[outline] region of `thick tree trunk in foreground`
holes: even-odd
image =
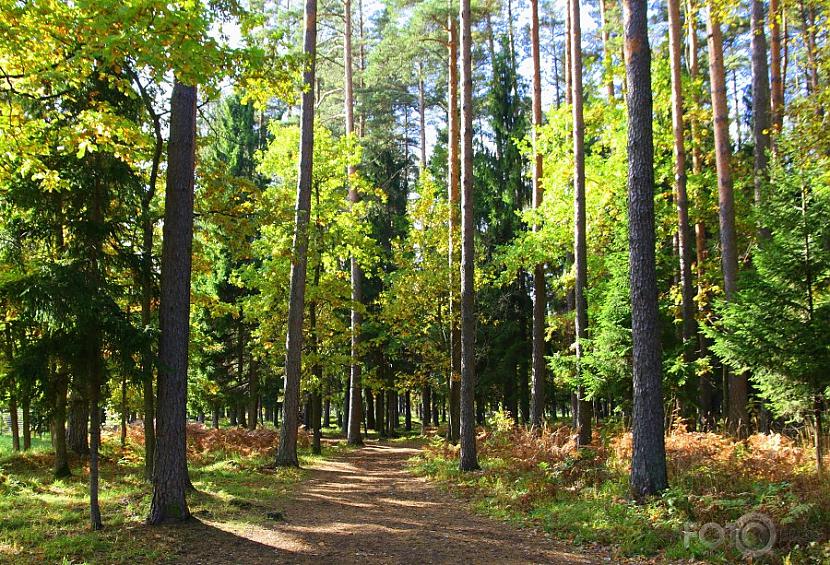
[[[538,264],[534,266],[533,281],[532,363],[532,377],[530,423],[533,428],[539,428],[543,425],[545,404],[545,380],[546,370],[544,333],[547,298],[546,294],[544,264]],[[533,65],[532,105],[533,119],[533,175],[532,180],[533,206],[535,210],[541,206],[543,195],[542,180],[542,156],[538,146],[538,129],[542,126],[541,73],[539,35],[538,0],[531,0],[531,49]],[[534,223],[533,230],[538,229]]]
[[[713,124],[718,185],[721,258],[725,296],[728,301],[733,300],[736,290],[738,264],[733,185],[732,181],[727,98],[723,53],[722,32],[715,7],[710,4],[707,26],[709,53],[710,83],[713,113]],[[728,426],[731,434],[741,436],[746,434],[748,421],[747,408],[747,396],[748,386],[746,373],[727,376],[729,404],[728,409]]]
[[[646,0],[624,0],[624,39],[627,81],[628,144],[629,247],[633,353],[633,410],[632,417],[633,449],[631,467],[631,488],[635,497],[640,498],[660,492],[668,487],[665,455],[660,338],[655,255],[655,231],[651,69],[651,54],[648,40]],[[679,71],[679,37],[675,37],[674,47],[677,55],[677,71]],[[670,0],[675,15],[680,16],[676,0]],[[671,23],[679,36],[679,17]]]
[[[473,122],[471,13],[470,0],[461,0],[461,76],[462,88],[461,135],[462,139],[461,152],[461,177],[462,181],[461,200],[462,245],[461,256],[461,375],[460,430],[461,451],[460,456],[460,470],[467,471],[478,469],[476,445],[475,396],[476,376],[475,351],[474,238],[475,233],[473,195]]]
[[[361,445],[363,442],[360,428],[363,414],[361,389],[361,362],[359,357],[362,316],[359,305],[362,301],[362,293],[363,275],[362,270],[355,257],[351,257],[352,308],[351,313],[351,364],[349,416],[347,431],[347,442],[351,445]],[[346,0],[344,6],[345,24],[344,28],[345,110],[345,134],[350,137],[354,131],[352,57],[351,0]],[[348,198],[351,206],[359,201],[360,196],[354,183],[354,176],[356,172],[353,165],[348,166],[349,187]]]
[[[580,13],[580,0],[570,0],[570,25],[572,109],[573,124],[574,184],[574,231],[576,334],[576,347],[577,369],[581,380],[581,361],[584,354],[584,341],[587,337],[587,301],[586,297],[587,277],[586,210],[585,197],[585,171],[582,60]],[[580,384],[578,391],[577,437],[578,445],[582,446],[591,444],[591,404],[585,397],[585,388]]]
[[[307,263],[308,239],[312,186],[314,135],[314,95],[317,29],[317,0],[306,0],[304,19],[304,54],[306,58],[306,66],[303,77],[303,84],[299,172],[295,211],[295,228],[292,249],[288,327],[286,342],[286,359],[284,385],[283,420],[280,432],[280,443],[276,459],[277,466],[299,466],[297,454],[297,435],[303,335],[303,321]]]
[[[187,472],[186,447],[186,407],[190,321],[190,290],[192,255],[193,213],[197,88],[175,81],[171,100],[170,132],[162,254],[156,448],[154,456],[153,493],[148,523],[155,524],[171,520],[184,520],[190,516],[184,493],[191,486]]]
[[[459,441],[460,431],[461,366],[461,329],[458,323],[460,304],[460,270],[461,258],[459,250],[460,230],[460,162],[459,158],[460,142],[460,118],[458,108],[458,21],[452,8],[453,4],[451,0],[448,21],[448,162],[449,236],[448,249],[450,298],[449,302],[450,332],[450,372],[449,387],[450,421],[447,431],[448,442],[455,444]]]

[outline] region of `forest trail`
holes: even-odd
[[[552,563],[575,564],[609,562],[608,555],[573,552],[557,542],[529,529],[520,529],[473,513],[465,503],[439,491],[423,479],[411,475],[406,468],[406,460],[417,453],[417,448],[368,442],[366,446],[323,461],[311,468],[309,477],[275,509],[283,513],[284,519],[266,524],[214,524],[208,521],[192,520],[179,530],[180,555],[187,555],[187,563],[202,564],[235,563],[414,563]]]

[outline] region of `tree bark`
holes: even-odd
[[[121,419],[120,428],[120,444],[122,449],[126,447],[127,427],[127,381],[126,374],[122,375],[121,388],[121,406],[120,415]]]
[[[90,423],[90,463],[89,486],[90,524],[92,531],[103,529],[99,500],[99,453],[101,437],[101,427],[99,401],[102,373],[102,366],[100,336],[96,330],[90,345],[89,372],[89,401]]]
[[[52,416],[52,436],[55,454],[54,475],[57,478],[68,477],[71,473],[68,462],[68,455],[66,437],[66,412],[68,383],[69,379],[65,371],[58,369],[53,371],[54,387],[54,408]]]
[[[405,421],[404,419],[405,431],[410,432],[412,429],[411,401],[411,392],[408,390],[406,390],[405,395]]]
[[[420,148],[420,174],[423,174],[427,167],[426,146],[426,134],[425,129],[426,125],[425,118],[425,112],[426,108],[425,104],[425,100],[423,68],[423,64],[419,62],[419,80],[418,84],[419,118]]]
[[[89,427],[89,408],[88,401],[76,373],[72,379],[71,392],[69,398],[69,405],[70,409],[68,423],[67,440],[69,449],[79,455],[85,455],[89,453],[88,433]]]
[[[351,257],[352,308],[351,313],[351,364],[349,416],[347,431],[347,441],[349,445],[362,445],[363,441],[360,428],[362,416],[360,341],[362,314],[359,305],[362,301],[362,287],[363,275],[362,270],[355,257]],[[352,136],[354,131],[352,57],[351,0],[345,0],[344,7],[344,63],[345,75],[344,79],[345,95],[345,132],[347,136]],[[349,186],[348,199],[352,206],[361,199],[354,179],[356,172],[354,166],[350,164],[348,168]]]
[[[694,291],[691,268],[692,258],[692,237],[689,219],[687,191],[686,156],[684,141],[684,123],[681,66],[682,36],[681,38],[680,0],[669,0],[668,5],[672,95],[672,115],[675,161],[674,165],[676,206],[677,212],[679,268],[682,303],[682,335],[684,346],[684,362],[689,365],[694,361],[697,329],[695,314]]]
[[[770,0],[769,7],[770,47],[770,78],[771,102],[770,115],[773,132],[777,133],[781,131],[783,120],[784,98],[784,84],[782,80],[782,44],[781,35],[782,13],[780,0]]]
[[[154,456],[153,493],[148,524],[157,524],[170,520],[184,520],[190,516],[184,494],[190,485],[187,471],[186,448],[186,408],[189,340],[190,330],[190,283],[191,279],[197,90],[196,86],[187,86],[176,80],[171,98],[170,131],[161,270],[160,324],[156,448]]]
[[[31,391],[28,390],[23,393],[21,400],[22,416],[22,428],[23,450],[28,451],[31,447]]]
[[[586,297],[587,277],[587,263],[584,135],[582,64],[581,30],[580,19],[580,0],[570,0],[571,70],[574,174],[574,231],[576,335],[576,357],[578,377],[581,383],[582,375],[581,361],[584,355],[584,341],[587,337],[587,301]],[[578,445],[582,446],[591,444],[591,403],[585,399],[585,387],[580,383],[578,390],[578,406],[577,427]]]
[[[823,428],[822,424],[823,402],[823,398],[821,394],[815,396],[814,405],[815,439],[816,464],[817,474],[820,479],[824,477],[823,441]]]
[[[20,441],[18,414],[18,406],[16,394],[12,392],[9,398],[9,405],[12,442],[12,448],[14,452],[19,452],[21,448]]]
[[[470,0],[461,0],[460,20],[461,26],[461,72],[462,94],[461,125],[461,179],[462,183],[461,200],[462,247],[461,252],[461,354],[460,434],[461,445],[460,460],[460,470],[469,471],[479,469],[476,450],[475,394],[476,379],[475,354],[475,333],[474,240],[475,233],[473,191],[473,123],[471,11]]]
[[[459,244],[461,239],[460,222],[460,161],[459,154],[461,139],[458,105],[458,31],[457,18],[453,11],[453,1],[449,1],[450,8],[448,19],[448,126],[449,137],[448,142],[449,237],[448,248],[450,298],[449,302],[450,336],[450,370],[449,387],[450,421],[447,431],[447,440],[453,444],[458,443],[460,434],[461,371],[462,358],[461,331],[458,321],[460,306],[460,271],[461,259]]]
[[[256,361],[252,355],[249,364],[248,410],[247,428],[252,431],[256,429],[258,417],[259,397],[259,381],[258,366]]]
[[[713,112],[713,124],[718,187],[721,260],[726,301],[733,301],[736,290],[738,265],[733,186],[731,168],[731,153],[728,126],[728,112],[721,26],[715,7],[710,4],[707,27],[709,54],[710,84]],[[728,425],[731,433],[740,436],[746,433],[748,421],[747,410],[747,394],[748,386],[746,373],[727,377],[729,402],[728,411]]]
[[[599,0],[601,33],[603,56],[603,72],[605,76],[605,83],[608,100],[612,101],[614,98],[613,70],[609,46],[610,41],[607,14],[607,8],[606,4],[607,0]]]
[[[762,211],[764,200],[764,193],[768,180],[768,153],[770,146],[771,111],[769,71],[767,60],[767,45],[764,27],[766,22],[762,0],[751,0],[751,59],[752,81],[752,104],[754,153],[754,202],[757,212]],[[760,240],[768,238],[770,234],[768,229],[759,224],[758,229]]]
[[[633,405],[632,422],[633,444],[630,482],[634,496],[640,499],[659,492],[668,487],[665,455],[661,357],[657,284],[656,280],[653,145],[653,122],[651,74],[651,53],[648,40],[647,18],[648,6],[646,0],[624,0],[624,46],[627,79],[628,147],[628,190],[630,281],[633,350]],[[679,73],[679,8],[677,0],[670,0],[673,34],[672,49],[677,59],[671,67]]]
[[[547,302],[544,265],[540,263],[535,265],[533,275],[532,357],[532,377],[530,419],[531,426],[536,429],[541,428],[544,419],[546,363],[544,355],[545,349],[545,318]],[[538,5],[538,0],[531,0],[531,49],[533,68],[532,97],[533,128],[532,133],[533,155],[533,175],[532,180],[533,206],[537,211],[540,207],[543,197],[542,176],[543,172],[542,155],[539,148],[538,136],[542,121],[541,84],[541,74]],[[538,230],[538,225],[534,223],[533,230]]]
[[[305,296],[309,225],[312,187],[314,136],[314,94],[317,34],[317,0],[306,0],[304,18],[304,53],[306,64],[303,76],[303,84],[299,171],[295,210],[295,228],[292,249],[292,260],[290,280],[288,327],[286,342],[286,357],[284,385],[283,420],[280,433],[280,442],[275,465],[298,467],[297,446],[297,436],[303,336],[303,322]]]
[[[422,418],[422,434],[425,435],[428,427],[430,426],[432,414],[431,407],[431,387],[428,385],[424,385],[422,389],[422,403],[423,407]]]

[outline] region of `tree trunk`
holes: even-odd
[[[699,381],[699,396],[700,414],[699,418],[702,431],[711,431],[714,427],[716,418],[714,412],[715,390],[711,379],[712,375],[710,369],[700,372]],[[707,255],[705,226],[702,222],[698,222],[695,227],[696,243],[696,261],[698,285],[698,295],[703,297],[705,292],[704,287],[704,263]],[[708,357],[708,339],[703,333],[699,333],[698,338],[699,345],[698,356],[702,359]],[[705,317],[707,309],[706,302],[701,299],[699,309],[701,317]]]
[[[532,377],[530,419],[531,426],[537,429],[541,428],[544,419],[546,363],[544,356],[545,348],[544,338],[546,306],[547,302],[544,265],[540,263],[534,266],[533,281],[532,351]],[[533,208],[539,210],[543,197],[542,178],[542,155],[539,148],[538,131],[542,124],[541,75],[538,6],[538,0],[531,0],[531,49],[533,66],[532,97],[533,128],[532,132],[533,154],[533,173],[532,180]],[[539,228],[535,222],[533,228],[535,232]]]
[[[411,400],[411,394],[409,390],[406,390],[405,395],[405,431],[410,432],[412,429]]]
[[[378,390],[376,395],[375,410],[375,422],[379,437],[386,437],[385,416],[385,398],[383,390]]]
[[[284,386],[283,419],[276,462],[278,466],[299,466],[297,454],[297,435],[303,335],[303,323],[308,243],[308,230],[311,202],[314,140],[314,95],[317,31],[317,0],[306,0],[304,18],[304,54],[307,60],[307,65],[303,74],[303,84],[299,172],[295,212],[295,227],[292,254],[290,293]]]
[[[18,407],[16,394],[12,392],[9,398],[9,405],[12,442],[12,448],[14,452],[19,452],[21,448],[20,443],[20,439],[18,415]]]
[[[67,435],[67,442],[70,450],[79,455],[85,455],[89,453],[88,433],[89,427],[89,405],[85,395],[82,391],[77,373],[72,380],[70,399],[69,425]]]
[[[22,410],[22,427],[23,449],[24,451],[28,451],[31,447],[31,420],[30,416],[31,394],[30,389],[24,392],[21,400]]]
[[[347,431],[347,441],[349,445],[362,445],[363,441],[360,428],[362,415],[361,388],[361,362],[359,357],[362,314],[358,306],[362,301],[362,289],[363,275],[362,270],[355,257],[351,257],[351,266],[352,307],[351,312],[351,356],[350,401]],[[353,135],[354,129],[354,112],[352,68],[352,47],[351,0],[345,0],[344,7],[344,64],[345,74],[344,78],[345,100],[345,132],[347,137]],[[350,164],[348,168],[349,186],[348,198],[352,207],[360,198],[354,178],[356,172],[354,166]]]
[[[754,154],[754,202],[757,212],[761,211],[763,207],[765,189],[768,182],[768,152],[770,148],[771,110],[769,72],[767,61],[767,43],[764,29],[765,25],[764,8],[762,0],[751,0],[751,51],[752,87],[752,103]],[[767,239],[771,233],[760,223],[758,227],[759,236],[761,240]]]
[[[220,427],[220,416],[219,407],[215,405],[212,410],[212,428],[218,430]]]
[[[247,425],[248,429],[252,431],[256,429],[258,417],[259,397],[259,384],[258,365],[252,355],[249,364],[248,416]]]
[[[449,302],[450,332],[450,372],[449,385],[450,423],[447,429],[447,440],[454,445],[459,441],[460,431],[461,372],[461,329],[458,322],[460,306],[459,296],[460,284],[460,260],[459,243],[461,238],[460,225],[460,118],[458,109],[458,30],[456,14],[452,10],[453,2],[451,0],[448,21],[448,145],[449,236],[448,249],[450,298]]]
[[[462,94],[461,127],[461,225],[461,337],[460,430],[461,451],[460,456],[460,470],[469,471],[478,469],[476,445],[475,398],[476,377],[475,356],[475,337],[476,325],[474,275],[474,239],[475,233],[473,191],[473,120],[471,11],[470,0],[461,0],[460,20],[461,24],[461,72]]]
[[[609,23],[607,17],[607,8],[606,4],[607,0],[599,0],[601,33],[603,53],[603,72],[605,76],[605,82],[608,100],[612,101],[614,97],[613,69],[609,46],[610,41],[609,34]]]
[[[783,120],[784,98],[784,84],[782,80],[782,55],[781,26],[782,12],[779,0],[770,0],[769,7],[770,45],[770,77],[771,103],[770,114],[772,129],[776,134],[781,131]]]
[[[672,115],[675,163],[675,191],[677,214],[679,267],[682,304],[682,336],[684,347],[684,362],[688,365],[693,363],[695,355],[697,326],[695,315],[694,291],[691,268],[692,258],[692,237],[689,219],[687,191],[686,156],[684,141],[684,126],[681,63],[682,44],[680,13],[680,0],[669,0],[668,5],[672,95]]]
[[[431,404],[432,401],[431,396],[431,387],[428,385],[424,385],[422,389],[422,420],[422,434],[425,435],[428,427],[430,426],[432,417]]]
[[[587,253],[586,230],[585,186],[584,132],[581,33],[580,16],[580,0],[569,0],[570,12],[571,77],[572,97],[574,173],[574,231],[576,334],[576,357],[578,377],[581,383],[584,340],[587,338],[587,301],[586,297],[587,277]],[[578,404],[577,427],[578,445],[582,446],[591,444],[591,404],[585,397],[585,387],[580,383],[578,390]]]
[[[148,185],[141,197],[141,208],[140,217],[142,234],[141,261],[139,276],[139,283],[141,291],[141,322],[144,333],[151,329],[151,305],[153,298],[153,281],[152,277],[153,257],[154,224],[151,209],[152,201],[156,193],[158,177],[164,144],[162,129],[161,118],[155,110],[154,99],[143,86],[138,76],[134,74],[133,79],[138,86],[144,106],[152,121],[154,137],[154,148]],[[153,353],[149,343],[143,346],[141,357],[141,368],[144,414],[143,423],[145,468],[144,472],[145,480],[152,480],[155,443],[155,417],[153,383]]]
[[[731,167],[731,155],[728,125],[728,113],[721,27],[715,7],[710,4],[707,26],[709,53],[710,83],[713,113],[713,124],[718,185],[721,258],[725,296],[728,301],[732,301],[735,295],[738,269],[734,201]],[[746,373],[727,377],[728,386],[729,406],[728,426],[731,433],[740,436],[745,435],[748,421],[747,412],[747,394],[748,386]]]
[[[313,432],[312,439],[312,454],[321,454],[321,427],[322,405],[322,394],[319,392],[313,392],[312,395],[311,412],[312,428]],[[322,372],[322,368],[319,364],[320,369],[320,373]]]
[[[633,407],[632,420],[633,448],[631,466],[631,489],[638,500],[668,488],[667,479],[664,432],[660,336],[655,254],[654,180],[653,158],[651,56],[648,39],[647,18],[648,7],[646,0],[624,0],[624,42],[627,81],[628,147],[628,190],[630,279],[633,355]],[[676,0],[669,0],[673,32],[673,69],[679,76],[679,7]]]
[[[127,402],[127,381],[126,374],[122,375],[121,388],[121,407],[120,414],[121,418],[120,433],[120,442],[122,449],[126,447],[127,427],[127,409],[128,411]]]
[[[101,427],[99,401],[102,373],[102,366],[100,338],[96,331],[90,345],[89,372],[89,396],[90,430],[89,496],[90,508],[90,523],[92,531],[103,529],[99,500],[99,454],[101,434]]]
[[[68,456],[66,436],[66,409],[67,403],[68,375],[59,369],[52,372],[54,381],[55,401],[52,417],[52,437],[55,454],[54,476],[57,478],[68,477],[71,473],[68,462]]]
[[[823,431],[822,421],[823,403],[822,395],[817,395],[814,402],[815,437],[816,466],[817,474],[820,479],[824,477],[823,448],[823,443],[822,439]]]
[[[186,408],[189,340],[190,330],[190,283],[191,279],[197,90],[195,86],[187,86],[175,80],[171,100],[170,129],[161,273],[160,326],[156,443],[154,459],[153,494],[148,524],[157,524],[170,520],[184,520],[190,516],[184,494],[190,485],[187,471],[186,448]]]
[[[364,389],[366,400],[365,398],[366,406],[366,425],[368,429],[377,430],[375,419],[374,395],[372,390],[368,388]]]
[[[425,116],[425,98],[424,87],[423,64],[419,62],[418,103],[419,101],[419,123],[420,145],[420,174],[423,174],[427,167],[426,146],[426,133],[425,129],[426,125]]]

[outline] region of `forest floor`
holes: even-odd
[[[815,481],[804,452],[781,438],[756,438],[744,444],[711,434],[672,433],[668,438],[671,490],[646,505],[634,504],[625,496],[629,442],[626,435],[595,436],[596,448],[576,453],[568,442],[568,430],[560,427],[540,436],[499,424],[479,434],[480,473],[457,472],[457,448],[434,436],[378,440],[372,436],[362,448],[351,448],[329,428],[321,456],[310,455],[307,433],[300,433],[300,469],[276,469],[272,466],[278,433],[271,428],[252,431],[235,428],[211,430],[198,425],[188,425],[189,473],[197,490],[188,497],[192,520],[153,528],[144,524],[152,491],[144,478],[140,425],[130,428],[126,447],[121,447],[116,433],[106,432],[101,454],[101,505],[105,529],[94,533],[88,526],[88,469],[85,458],[72,457],[72,477],[54,479],[49,439],[35,439],[30,452],[12,454],[8,436],[0,436],[0,563],[189,563],[194,564],[257,563],[675,563],[744,561],[726,548],[712,552],[701,546],[684,547],[684,533],[690,521],[728,523],[749,510],[770,515],[778,527],[778,554],[763,562],[830,563],[830,546],[814,542],[827,540],[828,483]]]
[[[205,519],[170,528],[170,534],[178,537],[182,553],[190,563],[263,563],[286,562],[351,563],[595,563],[611,560],[608,553],[569,548],[534,530],[522,529],[473,513],[465,503],[438,490],[423,479],[411,476],[406,461],[419,452],[417,445],[370,441],[360,449],[339,449],[337,456],[316,461],[298,488],[273,508],[283,515],[279,522],[268,524],[238,523],[230,526]]]
[[[142,477],[140,428],[131,429],[126,448],[120,448],[116,434],[105,433],[101,457],[101,505],[105,529],[95,533],[88,528],[87,469],[85,458],[72,457],[73,477],[55,480],[51,474],[52,457],[48,440],[35,439],[32,451],[12,455],[7,437],[0,437],[0,563],[190,563],[194,564],[259,563],[598,563],[611,561],[611,552],[598,546],[577,547],[532,528],[520,528],[475,512],[468,502],[412,474],[412,464],[427,439],[368,440],[363,448],[349,448],[339,439],[326,440],[322,457],[309,454],[306,436],[300,451],[301,470],[272,468],[274,430],[248,431],[236,429],[217,431],[189,427],[188,447],[191,479],[198,490],[187,498],[193,518],[183,523],[152,527],[143,524],[150,501],[150,487]]]

